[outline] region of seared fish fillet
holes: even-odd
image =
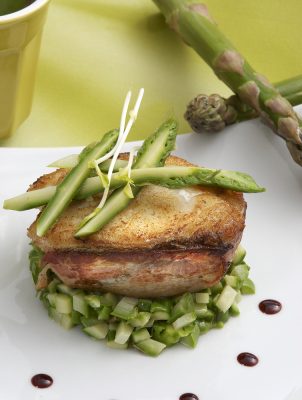
[[[38,282],[39,289],[47,284],[46,273],[50,268],[68,287],[106,291],[134,297],[158,297],[175,295],[189,291],[193,292],[214,285],[222,278],[228,267],[241,238],[245,221],[246,204],[241,193],[220,189],[197,186],[180,189],[169,189],[152,185],[144,187],[129,206],[100,231],[84,239],[74,239],[74,234],[81,220],[95,208],[99,201],[99,196],[79,201],[74,201],[63,214],[53,228],[43,237],[36,236],[36,221],[32,224],[28,231],[28,235],[34,244],[44,251],[43,265],[45,265]],[[28,190],[32,190],[59,183],[67,172],[62,169],[40,177]],[[181,166],[192,165],[182,159],[172,156],[166,161],[166,165],[176,165]]]

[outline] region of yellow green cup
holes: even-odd
[[[46,17],[48,5],[50,0],[38,0],[32,1],[28,0],[23,4],[30,4],[19,10],[15,11],[15,9],[7,8],[9,14],[0,15],[0,139],[6,137],[12,134],[15,130],[28,116],[31,109],[36,70],[43,27]],[[8,4],[12,4],[20,0],[11,0]],[[6,9],[0,9],[0,14]]]

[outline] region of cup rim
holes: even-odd
[[[22,19],[22,18],[34,13],[35,12],[40,9],[50,1],[51,0],[33,0],[35,1],[31,4],[19,10],[12,13],[7,14],[0,16],[0,26],[2,24],[1,23],[12,22]]]

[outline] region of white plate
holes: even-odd
[[[120,351],[108,349],[104,343],[91,340],[76,329],[66,332],[49,319],[42,305],[35,297],[33,285],[28,268],[27,254],[29,249],[26,228],[34,218],[36,211],[19,213],[1,210],[0,215],[0,372],[0,398],[4,400],[78,400],[82,399],[115,400],[177,400],[182,393],[191,392],[199,396],[200,400],[256,400],[302,400],[302,344],[302,289],[301,247],[302,229],[302,170],[291,159],[283,142],[257,121],[253,121],[233,127],[222,134],[204,135],[189,134],[179,137],[176,154],[201,165],[249,172],[261,184],[267,187],[267,193],[246,195],[248,205],[247,220],[243,243],[248,252],[247,259],[252,268],[251,275],[257,285],[257,295],[245,296],[240,305],[241,316],[230,320],[222,330],[214,330],[200,338],[198,346],[194,351],[181,346],[169,349],[155,359],[147,357],[136,351]],[[4,149],[0,150],[0,200],[23,192],[32,181],[47,170],[44,166],[55,159],[72,152],[76,149]],[[281,313],[271,316],[263,314],[258,310],[258,302],[268,298],[278,299],[284,305]],[[29,382],[35,373],[47,373],[55,379],[52,387],[43,390],[35,389]],[[236,361],[237,354],[244,351],[252,352],[260,358],[259,364],[253,368],[244,367]]]

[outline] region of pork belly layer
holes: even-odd
[[[83,289],[108,291],[130,296],[147,297],[155,297],[175,295],[188,291],[196,291],[211,286],[219,281],[226,271],[240,241],[244,227],[246,204],[241,193],[199,186],[174,190],[152,185],[143,188],[131,204],[100,231],[84,239],[77,239],[73,236],[81,220],[95,208],[99,201],[99,196],[80,201],[74,201],[63,214],[53,228],[43,237],[36,236],[36,222],[31,225],[28,234],[34,244],[41,248],[45,253],[43,261],[45,268],[38,283],[41,288],[46,284],[45,275],[46,269],[50,269],[57,274],[62,281],[69,286]],[[31,186],[31,190],[56,184],[64,177],[67,171],[60,170],[42,177]],[[192,165],[177,157],[170,157],[165,165]]]
[[[219,250],[161,251],[152,250],[144,252],[138,252],[91,254],[76,251],[62,252],[50,252],[45,255],[43,262],[69,287],[110,292],[130,296],[144,298],[161,297],[175,295],[189,291],[193,292],[213,285],[219,281],[225,273],[231,259],[232,251]]]

